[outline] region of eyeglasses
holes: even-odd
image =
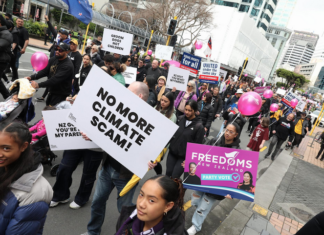
[[[59,48],[56,48],[55,51],[59,51],[57,52],[61,53],[65,51]]]
[[[225,129],[225,134],[227,132],[232,135],[236,133],[235,132],[227,129]]]

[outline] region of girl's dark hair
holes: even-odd
[[[157,175],[147,180],[150,180],[157,181],[163,190],[162,197],[164,199],[168,202],[174,202],[175,206],[179,207],[182,211],[183,207],[183,200],[185,191],[184,190],[182,182],[180,179],[173,179],[167,176],[163,175]]]
[[[89,54],[86,54],[81,57],[84,58],[85,56],[89,57],[89,65],[92,66],[93,65],[92,62],[91,58]]]
[[[20,147],[26,142],[28,142],[28,146],[25,150],[16,161],[7,166],[7,171],[4,167],[0,167],[0,202],[5,196],[9,190],[9,186],[18,179],[24,174],[32,171],[37,163],[40,163],[40,158],[35,158],[34,154],[32,154],[32,150],[30,144],[32,136],[29,130],[26,126],[19,123],[14,122],[9,124],[1,123],[0,126],[0,132],[6,133],[10,135],[19,146]]]
[[[56,107],[49,106],[45,106],[43,110],[43,111],[52,110],[57,110]]]
[[[205,94],[206,98],[206,101],[204,101],[208,104],[210,104],[212,100],[212,94],[211,93],[207,93]]]
[[[121,65],[119,62],[115,62],[112,64],[115,69],[116,69],[117,73],[121,73],[125,71],[126,70],[126,66]]]
[[[155,87],[156,81],[155,77],[152,75],[147,75],[146,77],[146,81],[150,90],[151,88],[154,92],[155,91]]]
[[[227,124],[229,125],[233,125],[234,126],[237,133],[239,134],[241,130],[239,129],[241,129],[239,125],[235,122]]]
[[[250,182],[249,185],[252,186],[253,186],[253,177],[251,173],[252,172],[246,171],[245,171],[243,175],[243,177],[246,173],[249,174],[250,178]],[[243,183],[244,185],[244,181],[243,179]]]
[[[170,118],[172,115],[174,111],[174,97],[172,93],[173,92],[167,92],[162,95],[165,96],[168,100],[169,98],[170,103],[165,113],[165,116],[168,118]],[[156,110],[160,111],[161,107],[161,102],[158,102],[158,105],[156,106]]]
[[[123,56],[121,60],[122,63],[126,63],[129,58],[132,58],[129,56]]]
[[[199,111],[198,110],[198,103],[194,100],[190,100],[186,102],[185,106],[189,105],[194,111],[195,112]]]

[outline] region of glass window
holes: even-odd
[[[265,13],[263,14],[263,18],[264,18],[270,23],[271,20],[269,16]]]
[[[278,29],[277,31],[276,29],[275,34],[280,35],[280,31]]]
[[[269,36],[266,36],[266,39],[269,40]]]
[[[268,27],[263,23],[261,23],[261,28],[263,28],[266,32]]]
[[[216,3],[214,4],[221,5],[231,7],[233,7],[238,8],[239,4],[237,3],[230,2],[226,1],[218,0],[212,0],[212,4],[213,2],[213,1]]]
[[[277,0],[272,0],[275,5],[277,5]]]
[[[253,16],[257,16],[259,14],[259,10],[254,8],[253,8],[251,12],[252,17]]]
[[[251,3],[253,1],[251,0],[242,0],[242,2]]]
[[[263,1],[264,0],[255,0],[254,6],[259,7],[262,5]]]
[[[287,33],[285,31],[284,37],[288,36],[287,35]]]
[[[249,10],[249,6],[245,5],[241,5],[239,9],[240,12],[248,12]]]
[[[268,31],[270,33],[272,33],[273,30],[269,28]]]

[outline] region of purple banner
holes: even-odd
[[[259,154],[259,152],[219,147],[188,143],[187,148],[185,164],[184,181],[183,183],[185,188],[225,196],[229,193],[232,198],[236,198],[249,201],[254,201],[254,195],[256,182]]]
[[[271,89],[271,86],[267,86],[265,87],[256,87],[254,91],[260,95],[261,96],[262,96],[265,90]]]

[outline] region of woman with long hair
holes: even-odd
[[[0,223],[0,234],[42,234],[46,216],[53,193],[51,186],[43,176],[43,167],[41,163],[42,156],[38,153],[34,153],[30,144],[32,136],[28,128],[24,125],[17,123],[9,123],[11,124],[0,123],[0,141],[1,145],[0,152],[0,202],[1,200],[0,209],[1,216]]]
[[[245,173],[244,171],[243,178],[243,182],[238,184],[237,188],[251,193],[254,194],[255,192],[255,186],[253,186],[253,177],[251,173],[252,172],[247,171]]]
[[[211,104],[212,98],[212,94],[210,93],[206,93],[198,103],[198,109],[197,114],[198,118],[200,118],[204,127],[206,135],[206,137],[208,137],[211,124],[213,120],[213,116],[214,110],[213,106]]]
[[[185,110],[185,106],[187,102],[187,101],[192,100],[197,101],[196,90],[196,85],[195,81],[191,80],[190,80],[187,85],[187,88],[185,92],[183,91],[179,92],[179,93],[175,101],[175,105],[176,113],[177,117],[184,115]]]
[[[131,61],[131,67],[137,68],[138,67],[138,63],[139,57],[138,59],[138,54],[134,54],[134,56],[132,56]]]
[[[90,55],[86,54],[82,56],[84,57],[83,58],[80,73],[75,76],[79,75],[78,78],[74,78],[73,86],[75,90],[75,94],[78,94],[81,88],[89,73],[92,67],[92,63]]]
[[[150,235],[156,234],[171,235],[183,235],[187,234],[185,230],[185,219],[182,211],[183,205],[184,189],[181,180],[176,179],[172,179],[169,177],[161,175],[157,175],[147,180],[142,187],[137,198],[136,206],[127,207],[123,207],[116,226],[117,230],[116,235],[134,234],[135,235],[145,234]]]

